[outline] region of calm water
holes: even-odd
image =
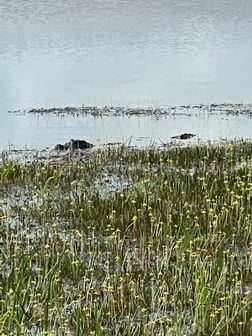
[[[65,1],[0,0],[0,102],[1,130],[0,148],[6,147],[6,143],[14,143],[18,133],[17,143],[22,146],[33,144],[38,147],[44,144],[43,137],[55,138],[55,131],[61,139],[65,131],[68,138],[76,135],[71,133],[77,127],[70,117],[63,127],[61,122],[51,121],[32,121],[27,117],[10,118],[6,112],[13,109],[73,105],[108,105],[141,106],[172,105],[219,102],[246,103],[252,100],[252,1],[221,0],[217,2],[198,0],[147,0],[79,0]],[[107,134],[111,134],[115,121],[104,125],[109,128],[105,130],[101,126],[97,127],[93,119],[88,119],[89,131],[93,128],[92,139],[100,139]],[[132,135],[130,131],[149,123],[141,118],[128,129],[127,138]],[[150,134],[157,123],[150,123],[144,133]],[[82,127],[83,121],[78,121],[78,127]],[[122,122],[122,128],[126,128],[127,122]],[[124,137],[126,130],[120,130]],[[43,136],[37,137],[43,131]],[[22,133],[21,128],[28,134]],[[178,125],[177,128],[186,129]]]
[[[188,110],[188,113],[181,113],[165,116],[157,119],[150,116],[117,116],[94,117],[89,115],[77,117],[69,116],[60,117],[56,115],[48,115],[38,116],[30,114],[20,115],[8,114],[6,126],[12,130],[10,140],[7,140],[5,132],[0,132],[0,142],[3,148],[30,149],[36,149],[40,150],[47,148],[52,149],[58,143],[66,143],[70,138],[85,139],[98,146],[110,142],[122,142],[141,147],[149,145],[154,141],[158,145],[171,142],[171,137],[186,132],[193,133],[197,136],[193,138],[188,143],[196,143],[208,141],[214,142],[229,139],[251,139],[252,119],[244,115],[235,116],[218,113],[211,113],[195,110]],[[181,143],[180,139],[177,143]]]

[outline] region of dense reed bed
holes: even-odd
[[[252,144],[247,141],[219,146],[177,147],[161,149],[152,146],[144,150],[132,149],[125,146],[92,151],[74,156],[70,154],[58,161],[49,157],[43,160],[35,159],[27,164],[4,155],[0,170],[0,335],[118,335],[139,336],[143,335],[244,336],[252,334],[252,224],[251,216],[252,188]]]

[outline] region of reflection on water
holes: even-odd
[[[176,0],[133,0],[80,0],[66,1],[0,0],[0,102],[1,112],[11,109],[39,106],[79,105],[83,103],[94,105],[123,105],[144,106],[154,104],[172,104],[222,102],[246,102],[251,100],[252,71],[252,4],[250,0],[234,1]]]
[[[167,117],[157,120],[150,117],[114,117],[94,118],[90,116],[77,118],[48,116],[41,118],[29,115],[22,116],[8,115],[7,110],[73,105],[120,106],[150,106],[192,104],[220,102],[245,103],[251,100],[252,74],[252,4],[250,0],[234,1],[221,0],[217,2],[201,0],[133,0],[61,0],[57,1],[49,0],[40,1],[26,0],[0,0],[0,149],[5,149],[11,144],[18,148],[29,147],[39,148],[52,147],[55,143],[67,141],[71,138],[84,138],[97,144],[108,141],[128,140],[131,136],[134,144],[147,144],[152,140],[169,141],[170,137],[181,132],[191,132],[197,134],[197,138],[209,139],[250,137],[251,120],[241,116],[237,117],[217,115],[200,115]]]
[[[7,114],[7,130],[0,133],[0,150],[11,148],[18,149],[36,149],[41,150],[47,148],[52,149],[58,143],[64,143],[68,141],[72,138],[77,139],[84,139],[92,143],[97,146],[108,143],[115,142],[121,142],[130,144],[139,147],[147,146],[154,142],[158,145],[170,143],[172,137],[184,133],[192,133],[197,136],[189,140],[189,143],[199,143],[207,141],[215,142],[227,139],[251,139],[252,120],[251,115],[251,105],[249,114],[231,113],[223,111],[219,108],[210,112],[201,108],[192,108],[176,109],[175,113],[170,113],[160,116],[146,116],[142,115],[120,116],[111,115],[103,116],[81,115],[77,116],[65,114],[61,116],[53,114],[47,114],[39,115],[30,113],[22,114]],[[183,140],[176,140],[176,143],[183,143]]]

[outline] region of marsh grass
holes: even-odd
[[[0,335],[174,335],[178,336],[187,335],[202,336],[211,335],[232,336],[252,334],[252,251],[251,204],[252,182],[252,144],[247,141],[220,146],[178,147],[159,149],[153,145],[143,151],[124,146],[88,152],[87,156],[70,154],[56,162],[52,157],[27,163],[5,158],[0,168],[1,197],[0,208]]]

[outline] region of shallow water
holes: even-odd
[[[7,115],[8,127],[13,131],[7,142],[5,132],[0,133],[0,146],[4,149],[34,149],[41,150],[47,148],[51,149],[58,143],[65,143],[71,138],[87,140],[97,146],[108,143],[115,142],[123,142],[134,146],[141,147],[147,146],[154,142],[158,145],[166,144],[171,142],[171,137],[184,133],[191,133],[196,134],[194,138],[185,141],[179,140],[173,140],[179,143],[199,143],[207,141],[214,142],[219,142],[223,140],[238,139],[251,139],[252,119],[251,115],[246,113],[236,114],[236,108],[227,109],[230,113],[220,108],[211,111],[207,108],[184,108],[168,109],[166,114],[160,115],[145,115],[143,110],[143,115],[112,115],[108,114],[104,116],[82,115],[56,114],[44,113],[43,115],[30,113],[10,113]]]

